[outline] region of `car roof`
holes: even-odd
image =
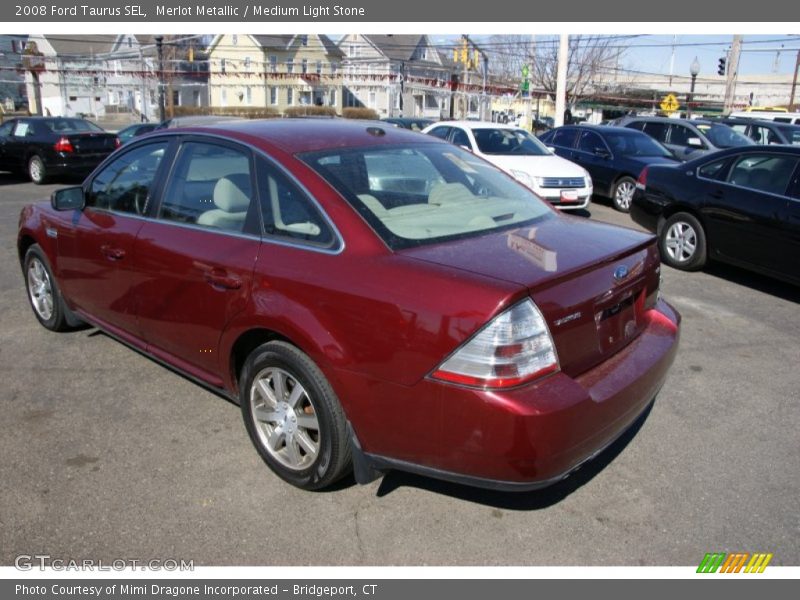
[[[228,121],[211,124],[206,126],[190,127],[179,130],[171,130],[175,134],[193,132],[207,133],[232,138],[265,149],[275,147],[292,154],[335,148],[364,146],[430,143],[447,143],[437,138],[409,130],[395,127],[381,121],[339,119],[276,118],[272,119]],[[170,130],[162,130],[165,134]]]
[[[600,125],[580,123],[581,124],[566,125],[556,128],[550,131],[556,131],[563,128],[567,128],[581,130],[587,130],[597,132],[598,134],[609,133],[616,133],[628,135],[647,135],[642,132],[637,130],[619,126]]]
[[[800,146],[781,144],[772,144],[768,145],[752,144],[754,145],[741,146],[720,150],[713,153],[704,155],[689,161],[686,164],[698,162],[712,162],[732,155],[744,153],[771,154],[787,154],[800,156]]]
[[[444,121],[436,123],[436,125],[451,126],[457,126],[465,128],[489,128],[511,130],[516,130],[523,129],[522,127],[512,124],[505,124],[486,121],[456,120],[449,121]]]

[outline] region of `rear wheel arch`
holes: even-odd
[[[293,345],[301,349],[295,342],[276,332],[267,328],[254,328],[241,333],[233,343],[229,355],[229,368],[232,382],[234,383],[235,388],[234,392],[238,394],[239,380],[245,363],[249,355],[257,348],[262,345],[272,341],[282,341]]]

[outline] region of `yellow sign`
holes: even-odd
[[[661,110],[665,112],[674,112],[678,110],[680,106],[678,100],[674,94],[667,94],[664,98],[660,104]]]

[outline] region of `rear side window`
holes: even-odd
[[[158,142],[138,147],[119,156],[103,168],[92,180],[86,199],[86,206],[100,209],[141,215],[146,212],[148,200],[160,165],[167,147],[167,142]]]
[[[254,196],[251,181],[250,157],[248,153],[230,147],[202,142],[188,142],[183,144],[164,194],[159,217],[166,220],[234,232],[257,231],[255,226],[245,227],[248,220],[257,222],[257,213],[249,210]]]
[[[703,178],[715,180],[719,180],[723,173],[723,168],[729,159],[727,158],[707,163],[698,169],[698,175]]]
[[[695,134],[687,127],[680,125],[670,125],[670,137],[669,142],[674,145],[687,146],[689,145],[688,141],[690,137],[700,137]]]
[[[301,189],[279,170],[261,157],[257,157],[257,166],[259,193],[265,234],[271,237],[326,248],[332,248],[338,243],[333,231],[316,206]]]
[[[667,138],[667,133],[668,129],[667,124],[659,122],[646,122],[643,129],[643,132],[660,142],[664,143]]]
[[[579,131],[575,129],[557,129],[551,139],[551,143],[556,146],[570,148],[574,147]]]
[[[728,181],[733,185],[784,196],[798,161],[795,157],[764,154],[749,154],[736,160],[731,169]]]
[[[451,127],[437,127],[428,132],[428,134],[441,139],[446,139],[448,136]]]

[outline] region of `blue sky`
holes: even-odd
[[[669,74],[672,50],[671,45],[675,42],[674,75],[688,75],[691,63],[696,56],[701,66],[700,78],[716,76],[719,57],[724,56],[732,40],[732,35],[645,35],[638,36],[622,35],[618,44],[629,46],[629,50],[622,55],[619,67],[643,72]],[[800,43],[800,35],[777,33],[766,35],[747,35],[743,37],[743,50],[740,62],[739,75],[779,73],[792,76]],[[436,41],[451,42],[459,36],[431,36]],[[555,40],[554,36],[537,35],[536,40],[546,44],[547,40]],[[474,41],[488,40],[489,35],[473,35]]]

